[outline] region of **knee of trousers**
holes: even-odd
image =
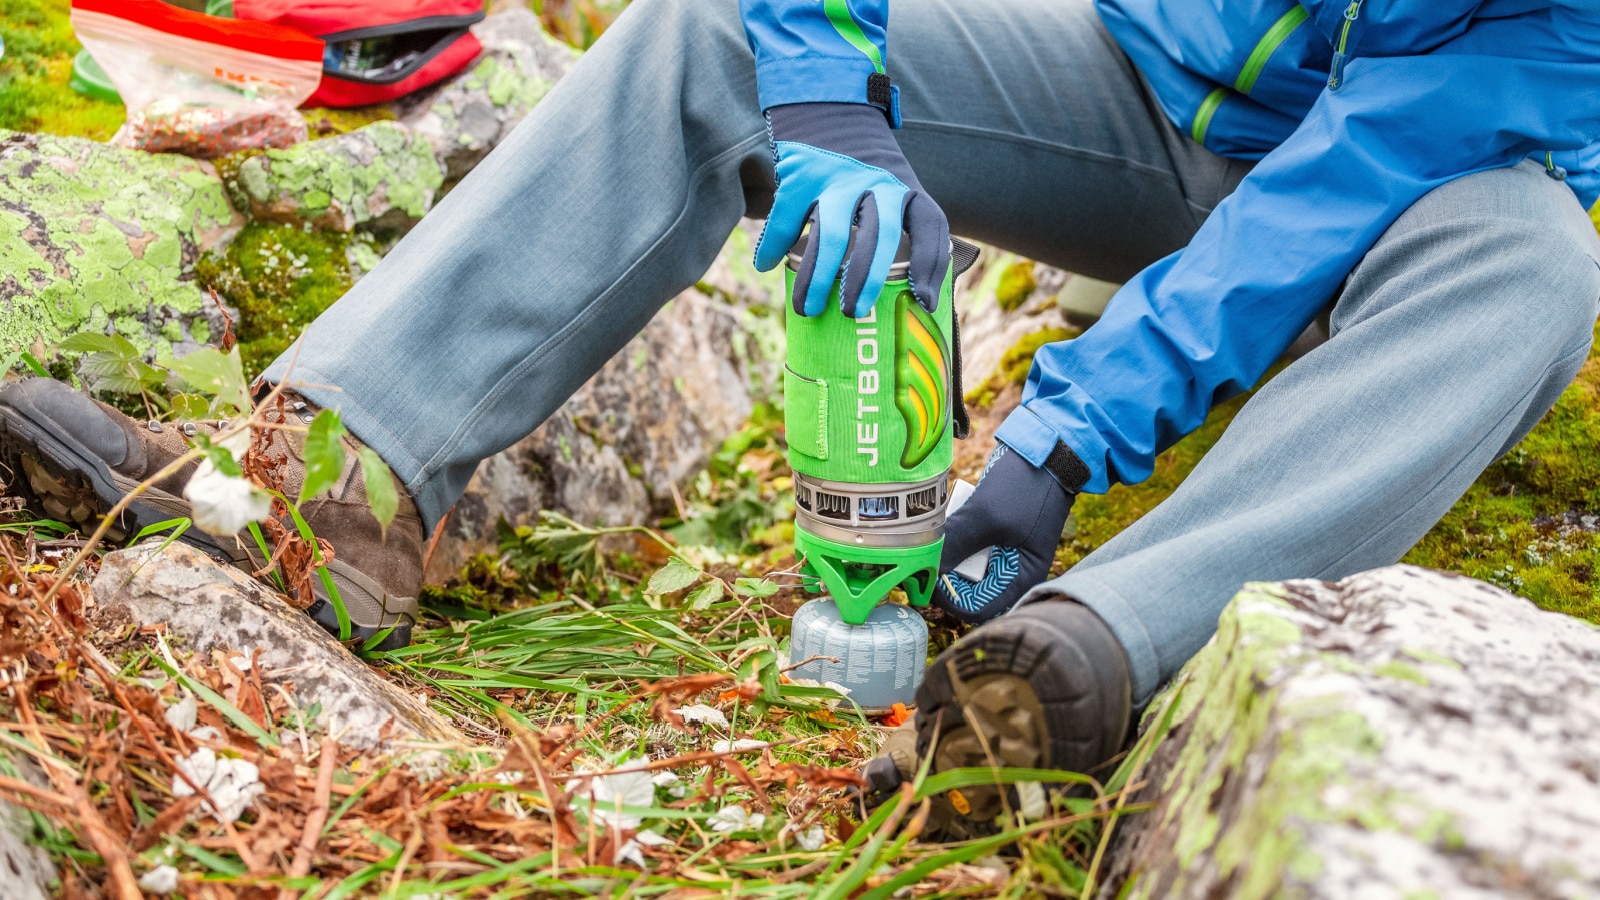
[[[742,24],[737,0],[634,0],[625,14],[634,26],[656,39],[668,41],[681,46],[692,44],[710,31],[730,29],[739,33],[742,43]]]
[[[1425,196],[1397,219],[1352,272],[1334,310],[1331,325],[1334,334],[1373,317],[1392,312],[1424,324],[1436,335],[1448,334],[1453,327],[1499,334],[1555,361],[1589,347],[1600,310],[1600,243],[1593,223],[1566,185],[1548,177],[1540,167],[1527,164],[1477,173],[1449,182]]]

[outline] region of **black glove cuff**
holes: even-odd
[[[1070,495],[1074,495],[1080,492],[1091,476],[1090,470],[1077,454],[1063,442],[1058,441],[1042,467],[1053,476],[1062,489]]]

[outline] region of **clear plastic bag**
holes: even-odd
[[[323,42],[294,30],[259,22],[223,19],[172,7],[155,0],[72,0],[72,22],[80,40],[108,76],[127,105],[128,119],[111,141],[115,145],[156,152],[174,152],[210,159],[240,150],[286,147],[307,139],[306,124],[296,108],[315,91],[322,75]]]

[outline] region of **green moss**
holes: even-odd
[[[68,85],[74,56],[81,48],[69,23],[70,0],[0,0],[0,37],[4,38],[5,56],[0,58],[0,129],[85,137],[101,140],[109,138],[121,124],[125,115],[122,105],[93,99],[73,91]]]
[[[995,288],[995,300],[1002,310],[1009,312],[1022,306],[1037,287],[1033,261],[1020,260],[1005,267],[1000,276]]]
[[[1377,666],[1372,670],[1376,674],[1425,686],[1430,683],[1427,677],[1414,667],[1398,661],[1394,661]]]
[[[310,135],[314,138],[326,137],[350,132],[379,121],[391,121],[397,118],[393,109],[385,104],[343,109],[327,108],[314,108],[302,110]]]
[[[1034,356],[1041,347],[1047,344],[1070,339],[1082,333],[1075,329],[1050,327],[1025,336],[1005,352],[990,377],[966,393],[965,400],[970,405],[987,408],[1001,392],[1010,385],[1024,383],[1031,367]]]
[[[240,314],[237,332],[247,373],[256,374],[292,343],[306,325],[349,289],[351,283],[346,253],[350,237],[338,232],[307,231],[293,226],[250,223],[224,252],[203,255],[196,268],[200,283],[213,288],[238,306]]]

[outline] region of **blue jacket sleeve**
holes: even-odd
[[[867,90],[869,76],[885,73],[888,0],[741,0],[740,9],[748,40],[756,58],[759,101],[763,110],[780,105],[805,102],[835,102],[868,103]]]
[[[1557,164],[1600,142],[1600,27],[1593,12],[1560,7],[1525,16],[1482,21],[1426,56],[1354,57],[1338,90],[1325,90],[1293,135],[1264,158],[1233,194],[1220,203],[1186,248],[1150,266],[1118,291],[1101,321],[1076,340],[1048,345],[1037,354],[1019,407],[1002,425],[997,437],[1040,466],[1059,439],[1075,450],[1092,471],[1086,490],[1100,493],[1114,483],[1137,483],[1150,475],[1157,454],[1202,423],[1212,405],[1250,387],[1332,298],[1340,283],[1399,215],[1436,186],[1476,171],[1513,165],[1530,156]],[[1594,187],[1573,185],[1575,192],[1592,194]],[[1594,196],[1575,196],[1575,202],[1591,204]]]

